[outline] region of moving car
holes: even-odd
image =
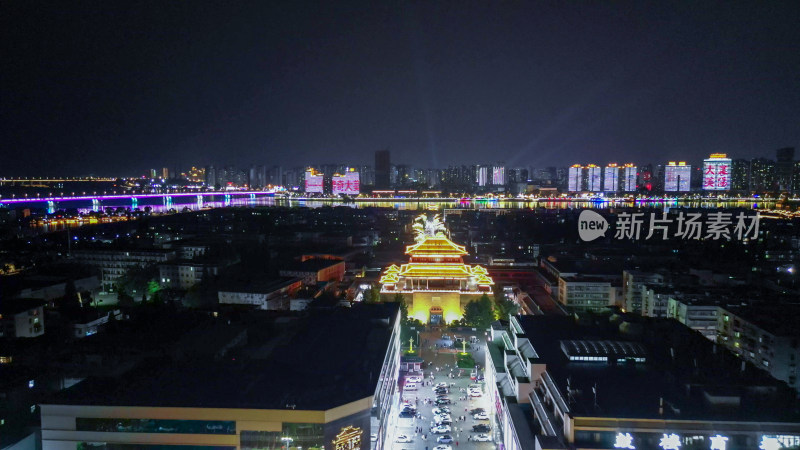
[[[409,436],[403,435],[398,435],[396,441],[398,443],[408,443],[412,442],[412,440]]]
[[[483,442],[489,442],[492,440],[490,435],[486,434],[477,434],[479,435],[472,436],[471,439],[472,441]]]
[[[485,409],[483,408],[475,408],[471,410],[470,409],[470,414],[474,414],[485,413]]]
[[[452,447],[448,445],[439,445],[433,448],[435,449],[432,450],[452,450]]]
[[[450,433],[452,428],[448,425],[439,425],[431,428],[431,432],[435,434],[441,434]]]
[[[453,442],[453,440],[452,436],[448,435],[444,435],[437,438],[437,443],[444,444],[449,444]]]
[[[479,413],[472,416],[476,420],[489,420],[489,416],[484,412],[483,413]]]
[[[451,412],[450,408],[449,408],[445,406],[441,407],[433,408],[432,412],[436,415],[443,414],[450,414]]]
[[[490,426],[485,424],[477,424],[479,425],[474,425],[472,428],[474,432],[483,433],[488,433],[490,430]]]
[[[448,398],[439,398],[441,399],[436,399],[434,403],[438,406],[445,405],[449,405],[452,403],[450,399]]]
[[[470,390],[469,392],[469,396],[472,397],[480,397],[482,396],[482,392],[473,390]]]
[[[410,391],[414,391],[418,390],[418,386],[416,383],[410,382],[407,381],[404,386],[404,390]]]

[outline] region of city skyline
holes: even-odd
[[[412,4],[348,6],[302,3],[290,7],[262,4],[234,8],[156,4],[133,15],[107,4],[101,10],[76,7],[66,14],[58,8],[21,4],[4,5],[2,52],[13,64],[2,75],[0,113],[4,176],[34,175],[64,171],[65,175],[145,170],[152,167],[221,164],[245,166],[261,161],[289,165],[343,155],[356,164],[368,164],[375,150],[390,149],[395,160],[442,168],[460,161],[500,160],[509,165],[554,166],[565,157],[588,164],[596,154],[614,154],[608,161],[622,163],[656,159],[695,161],[717,151],[749,159],[800,143],[800,92],[794,79],[800,65],[798,4],[676,5],[635,4],[483,5]]]

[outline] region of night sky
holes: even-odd
[[[195,1],[119,2],[45,2],[9,0],[0,3],[0,149],[0,176],[43,175],[137,175],[149,168],[217,164],[279,164],[287,166],[321,163],[372,164],[375,150],[389,148],[394,162],[427,167],[502,161],[509,165],[569,165],[575,163],[698,161],[712,152],[726,152],[733,157],[774,157],[777,147],[800,146],[800,1],[577,2],[418,1],[400,2],[211,2]]]

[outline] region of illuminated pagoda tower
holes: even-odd
[[[477,265],[471,266],[463,263],[463,256],[467,254],[465,247],[454,243],[446,235],[446,229],[437,214],[431,218],[421,214],[415,221],[413,227],[415,234],[415,244],[407,246],[406,254],[410,255],[409,263],[400,266],[392,265],[386,269],[380,280],[382,285],[381,293],[384,300],[390,301],[398,294],[402,294],[407,305],[410,317],[416,318],[422,322],[431,324],[448,323],[462,318],[465,305],[470,301],[478,299],[482,294],[491,294],[491,287],[494,283],[484,267]]]

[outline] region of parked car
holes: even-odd
[[[472,427],[472,428],[474,432],[483,433],[488,433],[491,429],[489,425],[483,424],[477,424]]]
[[[453,440],[452,436],[448,435],[444,435],[437,438],[437,443],[444,444],[449,444],[453,442]]]
[[[452,404],[451,400],[448,398],[442,398],[440,399],[436,399],[434,403],[438,406],[444,405],[448,405]]]
[[[452,447],[448,445],[439,445],[433,448],[435,449],[432,450],[452,450]]]
[[[450,414],[451,412],[450,408],[449,408],[445,406],[441,407],[433,408],[432,412],[437,415],[440,414]]]
[[[475,414],[484,413],[485,411],[485,409],[483,408],[475,408],[471,410],[470,409],[470,414]]]
[[[452,428],[448,425],[439,425],[431,428],[431,432],[435,434],[441,434],[450,433]]]
[[[484,412],[483,413],[479,413],[472,416],[476,420],[489,420],[489,416]]]
[[[471,439],[472,441],[483,442],[489,442],[492,440],[490,435],[486,434],[477,434],[479,435],[472,436]]]
[[[412,438],[406,435],[398,435],[396,441],[398,443],[408,443],[412,442]]]

